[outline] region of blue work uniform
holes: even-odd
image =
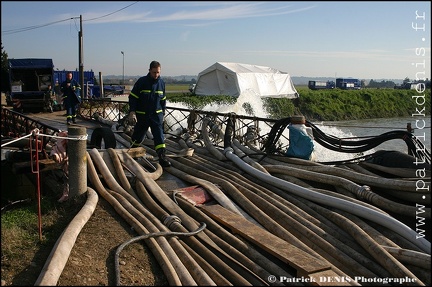
[[[165,148],[163,126],[163,120],[166,106],[165,85],[164,81],[159,76],[157,79],[153,79],[148,72],[147,76],[140,77],[133,87],[129,96],[129,106],[130,112],[134,111],[136,113],[137,121],[131,138],[132,142],[132,146],[139,146],[143,139],[145,134],[150,126],[154,142],[154,148],[156,151],[161,148]]]
[[[81,104],[81,99],[80,95],[81,89],[79,84],[76,80],[72,79],[71,81],[67,80],[61,83],[60,89],[63,94],[63,103],[64,103],[67,115],[67,120],[68,124],[71,120],[75,122],[77,106],[80,102]],[[67,83],[71,83],[69,87],[68,88]]]

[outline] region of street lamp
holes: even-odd
[[[123,85],[125,84],[125,80],[124,65],[124,53],[122,50],[121,53],[123,56],[123,83],[122,81]]]

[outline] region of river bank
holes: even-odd
[[[415,115],[430,116],[431,104],[431,93],[430,89],[420,92],[413,90],[381,89],[343,90],[338,89],[332,90],[319,90],[315,91],[304,88],[298,88],[299,97],[294,99],[286,98],[264,98],[242,95],[237,98],[219,95],[211,96],[198,96],[187,93],[167,93],[167,105],[181,104],[190,109],[204,110],[210,107],[216,109],[220,106],[235,107],[236,109],[226,111],[244,115],[269,117],[275,119],[279,119],[302,113],[309,121],[331,121],[354,120],[377,118],[388,118],[407,117]]]
[[[421,93],[414,90],[376,89],[348,90],[323,90],[313,91],[306,88],[298,88],[299,97],[295,99],[281,98],[259,98],[247,96],[235,98],[228,96],[197,96],[187,92],[181,92],[171,91],[167,92],[167,106],[176,106],[180,105],[186,108],[201,110],[218,110],[222,107],[229,112],[234,112],[238,114],[279,119],[298,114],[305,116],[309,121],[340,121],[387,118],[398,118],[431,116],[431,90],[429,89]],[[111,97],[111,100],[128,102],[128,94]]]

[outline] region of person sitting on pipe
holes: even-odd
[[[56,140],[56,144],[53,148],[50,153],[50,157],[56,162],[60,164],[62,172],[62,178],[64,185],[63,192],[61,198],[57,202],[63,202],[67,200],[69,194],[68,171],[68,166],[67,143],[67,139],[63,138],[59,138]],[[69,132],[65,131],[60,131],[58,134],[59,137],[67,137]]]
[[[302,116],[293,116],[289,125],[288,124],[289,134],[289,146],[286,153],[286,156],[291,157],[299,158],[307,160],[312,160],[313,158],[314,144],[312,131],[305,126],[305,118]]]

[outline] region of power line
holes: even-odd
[[[75,19],[79,19],[79,17],[71,17],[73,18],[69,18],[45,24],[38,25],[21,28],[8,30],[3,31],[1,32],[5,35],[15,34],[16,33],[23,32],[36,29],[41,28],[52,25],[71,20]],[[115,11],[102,16],[93,18],[92,19],[82,20],[85,21],[92,21],[106,17],[128,8],[133,5],[139,2],[140,1],[137,1],[127,6]]]
[[[67,21],[78,18],[76,17],[72,17],[74,18],[70,18],[53,22],[45,24],[38,25],[21,28],[8,30],[2,31],[5,35],[13,34],[27,31],[44,27]]]
[[[103,18],[109,16],[125,9],[137,3],[138,2],[140,1],[137,1],[127,6],[116,11],[110,13],[103,16],[98,17],[86,20],[82,20],[85,21],[91,21]]]

